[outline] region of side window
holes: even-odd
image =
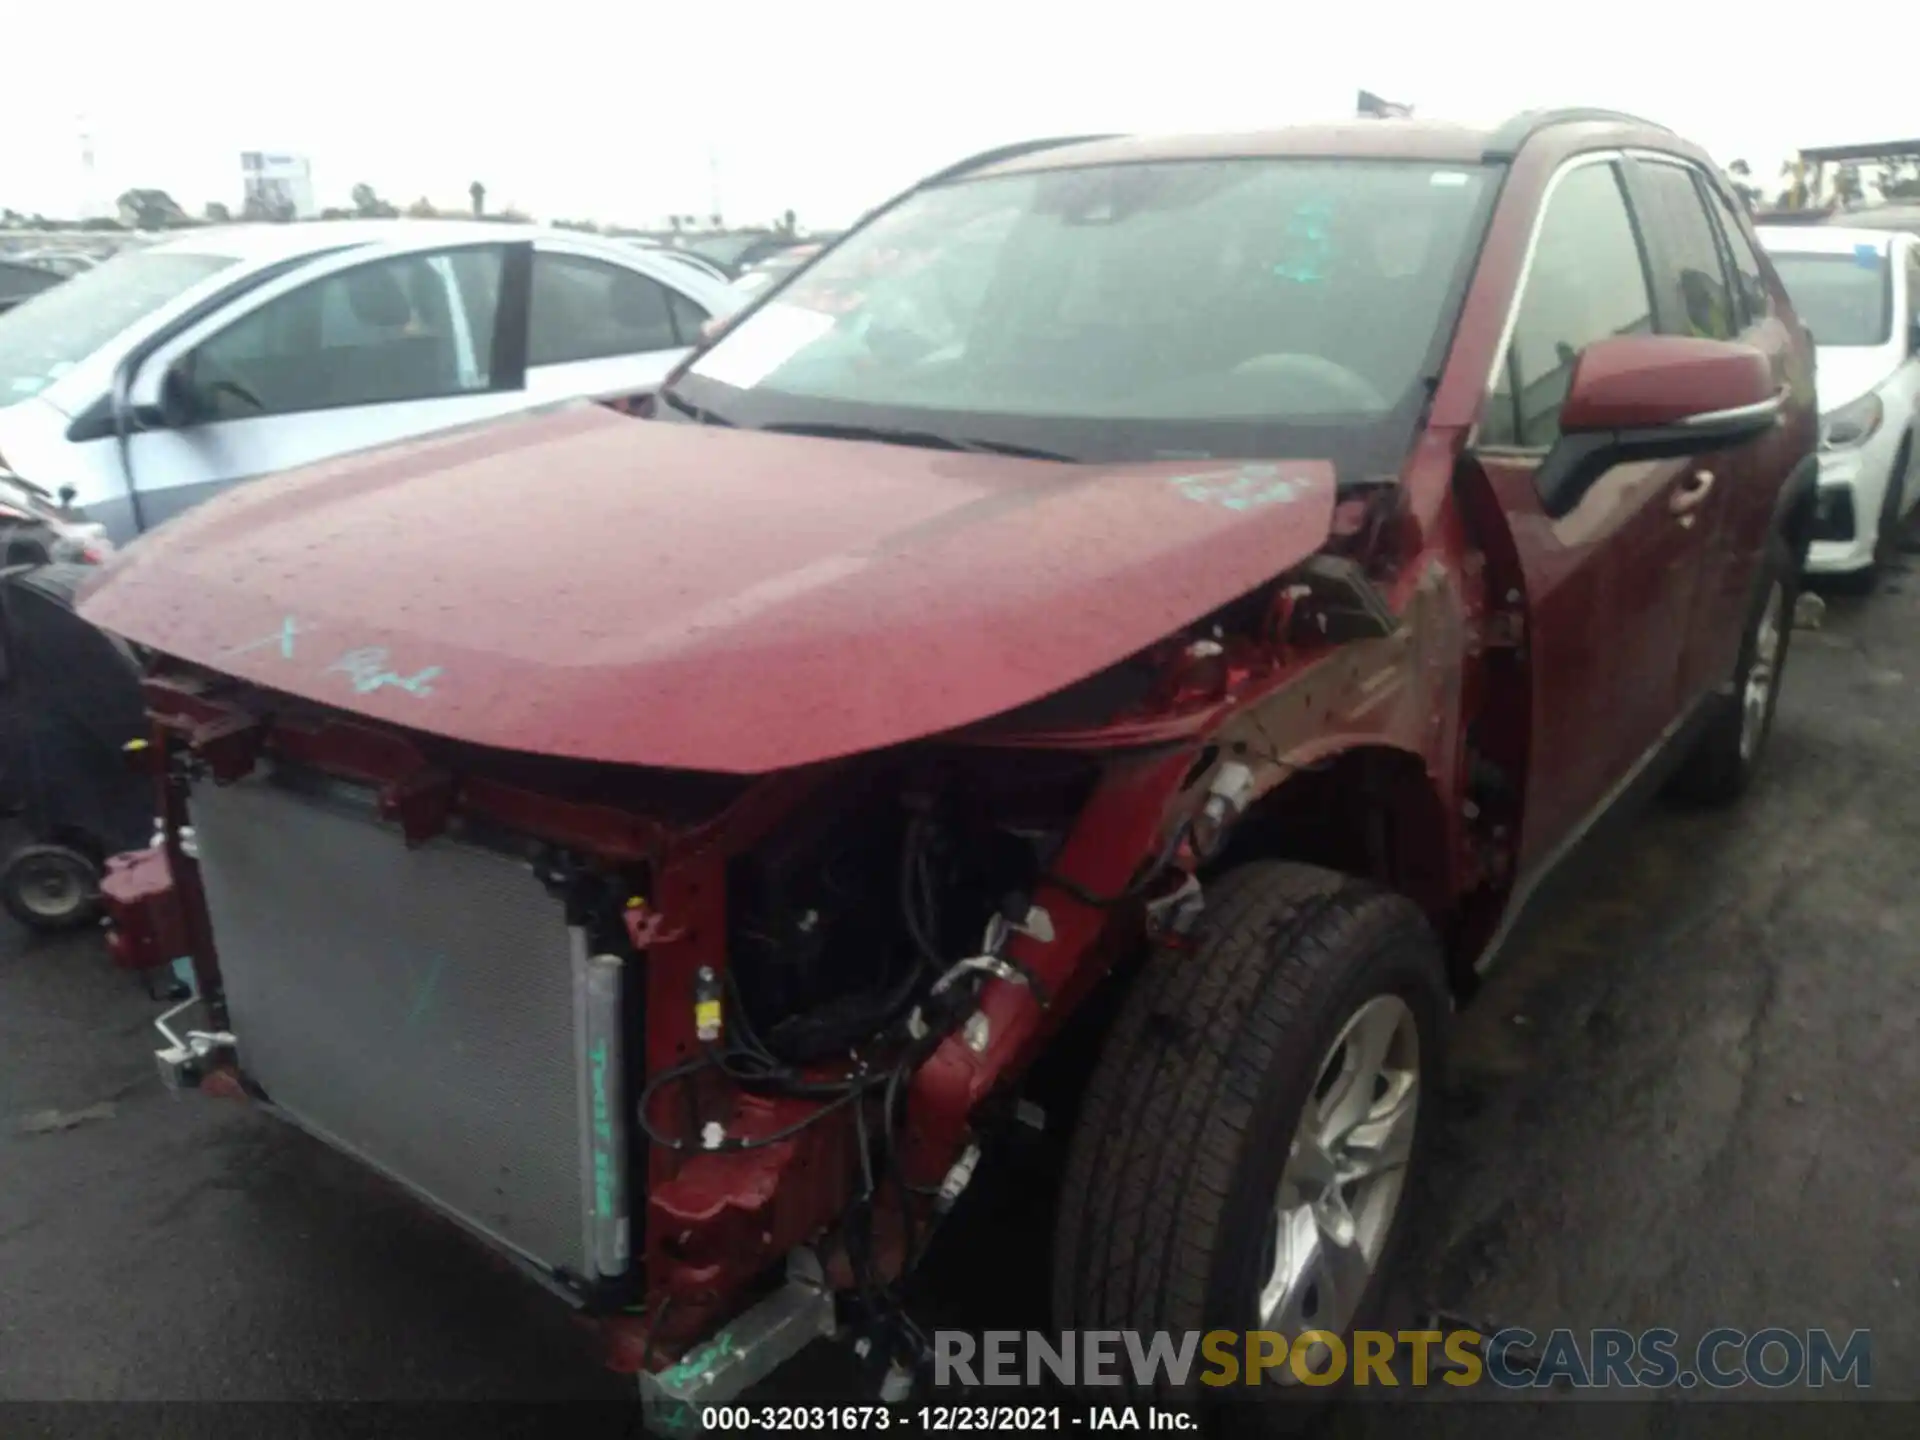
[[[1733,208],[1715,188],[1705,186],[1712,208],[1716,211],[1733,267],[1734,286],[1745,326],[1759,323],[1771,315],[1771,301],[1756,254]]]
[[[1615,165],[1587,163],[1564,173],[1551,193],[1541,222],[1511,339],[1481,423],[1480,442],[1490,446],[1546,448],[1559,436],[1558,417],[1579,353],[1592,343],[1608,337],[1653,330],[1652,309],[1645,265]]]
[[[624,267],[581,256],[536,251],[532,270],[528,362],[534,365],[574,362],[677,348],[697,334],[704,313],[664,284]],[[680,338],[683,326],[690,338]]]
[[[684,346],[696,344],[700,339],[702,328],[710,318],[709,311],[679,292],[669,290],[669,304],[678,343]]]
[[[493,321],[504,251],[492,246],[380,260],[333,273],[272,300],[205,341],[187,359],[188,388],[195,411],[205,421],[242,419],[350,406],[449,397],[489,388]]]
[[[1639,165],[1648,213],[1641,218],[1663,239],[1664,272],[1656,275],[1662,332],[1717,339],[1731,339],[1740,328],[1711,223],[1702,203],[1690,167],[1648,160]]]
[[[1916,326],[1920,326],[1920,247],[1909,245],[1906,255],[1907,320],[1910,345]]]

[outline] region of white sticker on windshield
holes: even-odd
[[[1430,185],[1434,187],[1443,187],[1447,188],[1464,186],[1469,181],[1469,176],[1466,172],[1454,171],[1436,171],[1430,177]]]
[[[691,373],[740,389],[752,388],[806,346],[832,330],[836,317],[784,302],[773,301],[764,306],[727,333],[691,367]]]

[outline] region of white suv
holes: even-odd
[[[1920,423],[1920,237],[1904,232],[1817,226],[1761,228],[1757,231],[1816,345],[1816,385],[1822,415],[1819,489],[1814,536],[1806,567],[1809,572],[1852,576],[1870,586],[1895,543],[1901,523],[1920,495],[1914,475],[1916,426]]]

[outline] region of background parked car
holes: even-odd
[[[64,275],[55,270],[17,259],[0,259],[0,312],[11,310],[26,300],[61,283]]]
[[[743,271],[733,283],[735,291],[749,299],[806,265],[837,238],[837,234],[813,236],[809,241],[790,246],[767,257]]]
[[[636,242],[654,256],[666,262],[690,267],[712,279],[724,284],[731,280],[731,274],[725,267],[691,250],[673,248],[649,242]]]
[[[231,483],[332,456],[584,395],[627,398],[651,390],[685,352],[707,319],[740,303],[725,286],[699,268],[630,244],[546,228],[400,220],[228,227],[183,235],[122,254],[0,318],[0,458],[49,493],[71,488],[78,505],[122,542]]]
[[[1913,479],[1916,428],[1920,426],[1920,236],[1878,229],[1824,226],[1761,227],[1759,233],[1816,343],[1818,392],[1822,415],[1819,493],[1808,571],[1848,576],[1871,587],[1920,491]]]

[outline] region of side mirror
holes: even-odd
[[[1676,336],[1630,335],[1597,341],[1579,354],[1560,413],[1561,438],[1540,468],[1536,481],[1549,514],[1565,515],[1600,476],[1617,464],[1678,457],[1746,443],[1773,427],[1784,399],[1766,356],[1754,347],[1734,342]]]

